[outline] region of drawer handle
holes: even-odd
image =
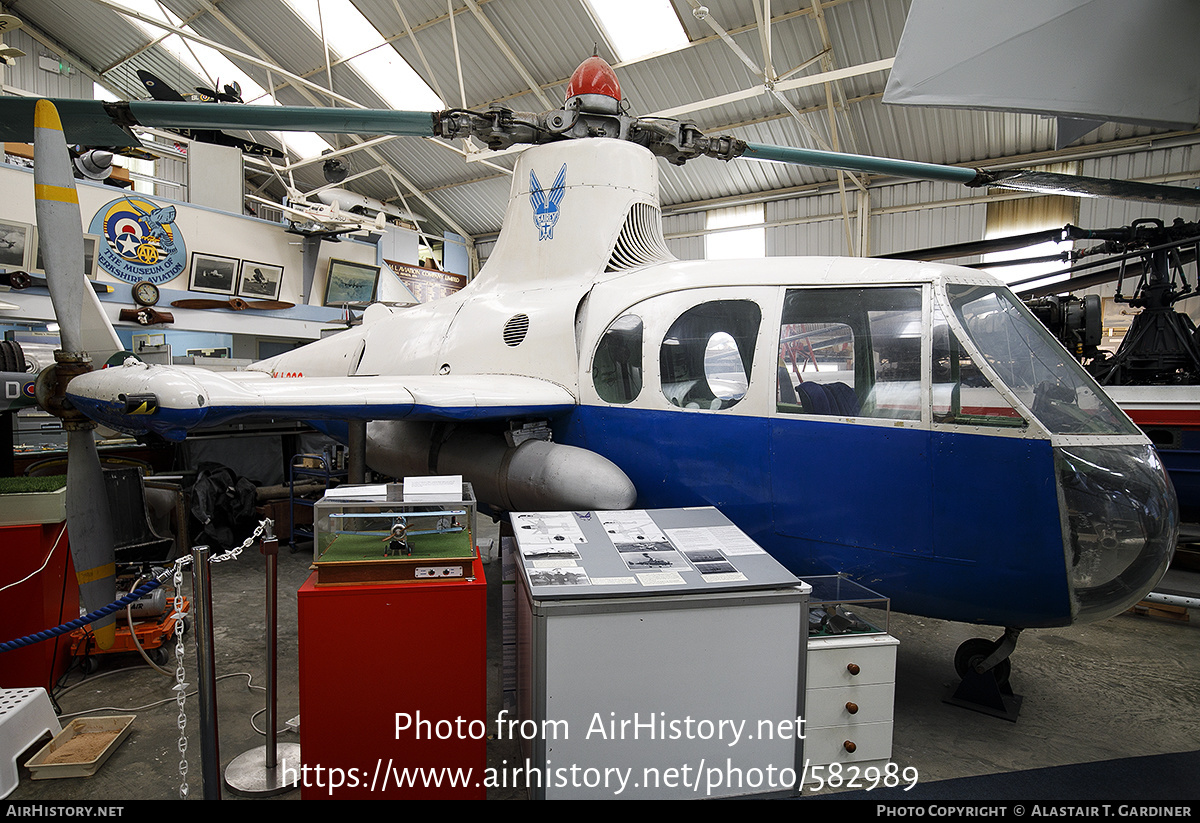
[[[852,676],[856,676],[861,672],[859,665],[853,663],[847,664],[847,670]]]
[[[856,744],[852,741],[847,740],[843,744],[844,749],[848,752],[852,753],[856,751]]]
[[[855,714],[859,711],[859,707],[856,703],[852,702],[846,702],[846,709],[849,714]]]

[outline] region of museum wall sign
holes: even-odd
[[[111,201],[100,208],[92,218],[88,232],[101,236],[105,241],[99,248],[99,265],[118,279],[131,284],[146,280],[160,286],[186,271],[188,255],[182,232],[175,223],[177,209],[173,206],[160,207],[148,198],[132,195],[127,195]]]

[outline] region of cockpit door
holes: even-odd
[[[928,372],[923,330],[927,325],[927,296],[922,286],[899,287],[793,288],[786,291],[780,318],[776,410],[770,421],[774,531],[806,541],[811,558],[848,557],[845,547],[912,555],[932,554],[932,501],[927,391],[922,376]]]

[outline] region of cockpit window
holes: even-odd
[[[950,283],[946,288],[951,307],[975,346],[1004,383],[1052,434],[1137,434],[1138,430],[1105,394],[1076,361],[1008,290],[1001,287]]]
[[[1021,415],[980,370],[970,352],[959,342],[958,338],[947,322],[940,306],[935,305],[933,310],[932,411],[934,422],[977,426],[1026,427],[1027,423]]]
[[[619,318],[611,324],[602,337],[597,347],[592,366],[593,382],[599,397],[608,403],[627,404],[636,399],[640,393],[643,382],[642,350],[643,346],[643,322],[637,315],[629,314]]]
[[[784,413],[920,420],[922,289],[906,288],[794,289],[787,291],[781,320],[777,391],[777,410]]]
[[[660,365],[663,394],[671,404],[683,408],[717,410],[730,408],[738,403],[748,390],[754,351],[761,315],[758,305],[751,301],[727,300],[708,302],[689,309],[678,318],[665,335],[660,350]]]

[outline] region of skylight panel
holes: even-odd
[[[385,44],[348,62],[382,99],[392,108],[418,111],[446,109],[446,105],[420,77],[392,46]]]
[[[308,159],[319,156],[324,152],[334,150],[333,146],[314,132],[270,132],[284,144],[290,153],[300,159]]]
[[[679,49],[688,44],[688,38],[669,0],[584,0],[587,4],[622,62],[632,61],[652,54]]]
[[[344,60],[390,107],[409,110],[441,110],[447,106],[390,44],[386,42],[374,25],[348,0],[284,0],[318,37],[323,35],[334,57]]]
[[[174,56],[187,68],[207,85],[220,92],[222,87],[236,82],[241,90],[241,96],[248,104],[265,105],[278,105],[271,95],[258,83],[238,67],[221,51],[172,33],[165,36],[165,30],[132,16],[129,20],[145,32],[151,39],[160,40],[159,45]],[[333,150],[331,145],[317,134],[310,132],[270,132],[274,137],[286,146],[290,153],[302,159],[319,156],[322,152]],[[163,8],[156,0],[125,0],[124,7],[175,28],[190,32],[190,27],[183,24],[182,20]],[[177,90],[185,96],[193,92],[189,87]]]

